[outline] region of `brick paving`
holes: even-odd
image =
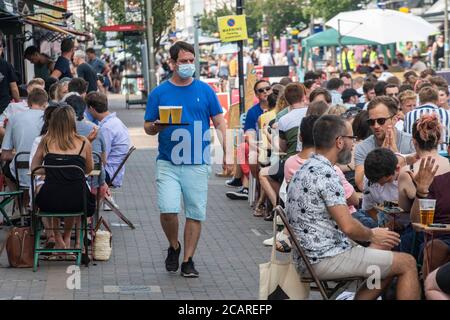
[[[229,189],[224,186],[225,179],[212,176],[209,185],[207,219],[203,226],[202,233],[194,260],[201,277],[197,279],[186,279],[177,274],[170,274],[165,271],[164,262],[168,244],[159,222],[159,214],[157,209],[155,176],[156,140],[144,134],[143,127],[144,110],[138,106],[126,111],[122,96],[110,97],[112,108],[129,128],[133,144],[138,148],[129,159],[123,187],[114,192],[114,197],[120,208],[135,225],[135,231],[123,225],[113,213],[101,211],[102,215],[112,224],[113,234],[113,251],[111,259],[106,262],[94,262],[87,268],[81,266],[81,288],[77,290],[69,290],[66,286],[67,275],[66,270],[71,262],[42,262],[36,274],[30,269],[17,269],[9,268],[5,252],[0,259],[0,299],[131,299],[258,299],[259,277],[259,264],[268,261],[271,249],[262,245],[263,240],[270,237],[272,226],[269,222],[253,217],[246,201],[232,201],[227,199],[224,194]],[[180,240],[184,226],[184,215],[180,214]],[[5,237],[4,231],[0,231],[0,241]]]

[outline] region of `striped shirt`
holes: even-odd
[[[443,127],[442,143],[438,147],[439,151],[447,151],[447,143],[449,142],[450,122],[450,115],[448,111],[435,105],[431,103],[426,104],[421,106],[407,113],[405,117],[404,124],[404,131],[412,135],[412,131],[413,125],[421,116],[427,113],[435,112],[438,116]]]

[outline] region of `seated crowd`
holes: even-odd
[[[129,150],[130,140],[128,130],[115,113],[109,111],[107,95],[97,91],[96,86],[83,79],[80,72],[72,74],[69,69],[63,73],[56,64],[54,73],[46,81],[36,78],[30,81],[20,92],[21,101],[14,101],[9,104],[0,116],[0,127],[2,174],[5,178],[8,189],[12,191],[19,188],[31,189],[30,171],[42,165],[76,165],[83,169],[86,176],[95,168],[102,167],[99,177],[88,177],[87,212],[88,216],[92,216],[95,210],[95,194],[100,193],[100,197],[107,197],[114,204],[109,187],[111,185],[118,187],[122,184],[125,167],[110,181]],[[76,185],[58,184],[55,174],[46,174],[44,178],[36,178],[35,184],[37,188],[36,201],[37,209],[57,213],[82,211],[82,202],[74,201],[82,189]],[[53,227],[60,225],[60,221],[53,219],[42,219],[46,231],[47,247],[61,249],[69,248],[72,227],[80,222],[66,218],[64,222],[64,232],[52,231]],[[66,39],[62,42],[64,59],[71,60],[75,51],[73,40]],[[22,201],[25,205],[25,210],[19,214],[26,215],[31,209],[31,193],[24,192]],[[28,161],[30,165],[28,169],[15,169],[15,155],[23,151],[19,161]],[[74,59],[79,61],[78,65],[82,65],[83,52],[78,52]],[[72,180],[77,181],[76,174]],[[79,238],[75,245],[79,245]],[[84,184],[86,180],[83,176]]]
[[[374,265],[380,268],[381,286],[375,290],[364,286],[356,293],[355,299],[375,299],[395,284],[396,299],[420,299],[423,294],[430,299],[450,299],[450,233],[443,233],[426,242],[423,233],[411,224],[420,221],[419,199],[436,199],[434,223],[450,224],[450,209],[446,196],[450,191],[450,176],[449,147],[450,119],[448,85],[444,78],[428,68],[418,76],[414,71],[405,72],[403,82],[394,76],[379,82],[373,75],[352,79],[351,75],[343,73],[326,81],[320,71],[306,73],[304,83],[294,83],[288,79],[272,85],[266,80],[257,81],[253,89],[259,102],[246,113],[242,143],[238,145],[232,180],[227,180],[226,185],[238,189],[225,193],[231,200],[248,200],[250,180],[257,196],[251,200],[254,216],[270,221],[274,219],[274,209],[278,204],[284,207],[290,224],[316,273],[323,280],[347,277],[368,277],[368,267]],[[291,252],[290,240],[285,229],[276,235],[277,251]],[[394,218],[385,211],[386,207],[400,208],[403,213]],[[300,258],[296,255],[300,273],[305,273],[306,269]],[[266,239],[263,244],[272,245],[274,239]]]

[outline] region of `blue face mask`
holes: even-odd
[[[195,73],[196,69],[194,64],[182,64],[178,66],[178,74],[182,79],[186,79],[192,77],[193,77],[194,73]]]

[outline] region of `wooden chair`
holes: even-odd
[[[349,287],[352,283],[356,281],[358,283],[357,287],[359,287],[359,283],[365,280],[363,277],[357,277],[339,278],[328,280],[320,280],[311,265],[296,236],[288,222],[284,209],[280,206],[278,206],[274,209],[275,211],[275,217],[279,215],[289,233],[291,242],[306,266],[309,273],[311,277],[302,277],[302,282],[310,284],[312,290],[319,291],[321,295],[324,300],[333,300]],[[316,286],[312,286],[313,283]]]
[[[114,213],[132,229],[135,229],[135,227],[131,221],[112,203],[110,199],[106,198],[103,201],[109,206]],[[114,187],[113,183],[115,178],[116,178],[120,171],[123,167],[130,156],[136,149],[136,147],[132,146],[111,178],[109,184],[107,185],[111,188],[115,188]]]
[[[38,267],[39,257],[40,253],[53,253],[76,254],[76,264],[79,266],[82,260],[82,255],[86,255],[85,264],[86,268],[89,263],[88,255],[87,228],[87,199],[86,194],[87,190],[87,186],[86,182],[82,182],[83,194],[81,201],[83,202],[83,210],[79,212],[47,212],[38,210],[35,200],[36,194],[35,185],[35,177],[42,175],[38,172],[45,169],[48,173],[49,170],[75,170],[79,173],[81,177],[85,178],[85,173],[83,169],[74,165],[54,166],[44,165],[36,168],[32,171],[31,176],[32,206],[32,224],[33,232],[35,236],[34,255],[33,271],[36,272]],[[78,230],[80,242],[80,248],[52,249],[45,248],[41,246],[41,236],[44,229],[41,219],[44,218],[77,218],[77,217],[81,218],[81,225]],[[67,180],[61,180],[61,183],[67,183]],[[53,229],[60,229],[60,226],[59,226]],[[85,248],[85,252],[83,254],[83,248]]]

